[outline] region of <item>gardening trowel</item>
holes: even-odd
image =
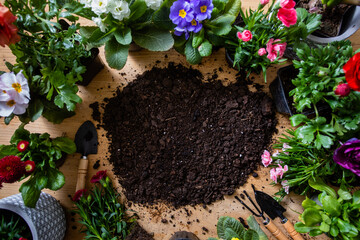
[[[253,187],[254,191],[256,200],[261,209],[273,220],[277,217],[280,217],[281,221],[281,222],[286,230],[294,240],[304,240],[304,238],[295,230],[293,224],[282,214],[287,210],[281,206],[276,200],[269,195],[263,192],[255,190],[254,185]]]
[[[85,121],[80,127],[77,132],[75,136],[75,143],[77,148],[77,152],[82,154],[82,158],[80,160],[79,164],[77,182],[76,187],[76,191],[80,190],[85,188],[85,184],[88,166],[88,162],[87,155],[92,154],[97,154],[98,141],[96,128],[95,128],[94,124],[90,121]]]

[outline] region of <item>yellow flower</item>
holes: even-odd
[[[230,240],[239,240],[239,238],[233,238]]]

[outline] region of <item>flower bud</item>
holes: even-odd
[[[335,92],[335,94],[340,96],[341,97],[345,97],[349,95],[351,91],[351,90],[348,84],[344,83],[340,84],[339,84],[336,88],[334,92]]]
[[[320,77],[325,76],[327,75],[325,71],[320,70],[317,75]]]
[[[90,203],[92,199],[91,195],[88,195],[87,200],[88,203]]]

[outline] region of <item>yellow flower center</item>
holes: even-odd
[[[6,168],[7,171],[10,171],[11,169],[10,165],[9,167],[8,165]]]
[[[183,9],[182,8],[179,12],[179,16],[183,18],[185,18],[187,14],[185,10]]]
[[[197,23],[195,19],[194,18],[191,22],[192,25],[195,26],[197,25]]]
[[[25,169],[27,172],[32,170],[32,166],[29,164],[25,166]]]
[[[13,83],[12,86],[19,94],[22,90],[22,88],[21,85],[18,83]]]
[[[1,92],[6,93],[6,91],[4,90]]]
[[[23,143],[21,144],[20,145],[20,149],[24,149],[25,148],[25,144]]]
[[[101,7],[103,3],[104,2],[99,2],[99,6]]]
[[[200,9],[201,13],[205,13],[207,10],[207,6],[205,5],[201,6]]]
[[[15,105],[17,103],[13,100],[9,100],[6,104],[11,107]]]

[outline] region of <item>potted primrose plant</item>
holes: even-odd
[[[42,189],[47,188],[55,191],[61,188],[65,183],[65,176],[58,170],[58,166],[63,158],[64,160],[67,154],[73,154],[76,150],[75,142],[66,137],[51,138],[48,133],[39,134],[37,133],[31,133],[25,129],[23,123],[15,132],[11,138],[10,145],[0,145],[0,187],[2,183],[11,183],[22,180],[27,179],[21,186],[19,190],[25,206],[34,208],[39,198]]]
[[[273,1],[268,8],[264,6],[268,5],[270,0],[262,0],[255,11],[251,9],[247,11],[240,10],[240,15],[244,24],[240,26],[235,25],[226,46],[226,57],[231,64],[239,70],[246,72],[248,77],[253,72],[258,74],[262,71],[266,83],[266,70],[270,65],[284,62],[287,59],[282,59],[286,49],[293,46],[306,38],[309,34],[317,29],[320,24],[320,16],[316,14],[310,14],[305,9],[299,8],[295,9],[295,2],[292,0],[283,0],[279,2]]]
[[[21,72],[28,81],[31,98],[28,102],[28,107],[25,112],[18,114],[20,119],[24,123],[34,121],[41,116],[54,123],[60,123],[63,119],[74,115],[76,104],[81,102],[81,98],[77,95],[78,89],[76,84],[82,80],[86,69],[85,65],[90,59],[94,59],[99,51],[86,51],[83,38],[76,32],[81,27],[75,22],[77,19],[71,11],[66,11],[61,1],[36,1],[32,0],[28,1],[21,0],[7,1],[0,8],[8,14],[4,14],[4,20],[12,22],[11,29],[14,36],[8,42],[9,47],[16,58],[16,63],[13,65],[6,63],[9,70],[17,74]],[[16,113],[15,114],[5,115],[5,123],[9,123]],[[65,19],[70,22],[70,25],[64,23]],[[95,66],[91,66],[92,70]],[[89,76],[94,76],[94,73]]]

